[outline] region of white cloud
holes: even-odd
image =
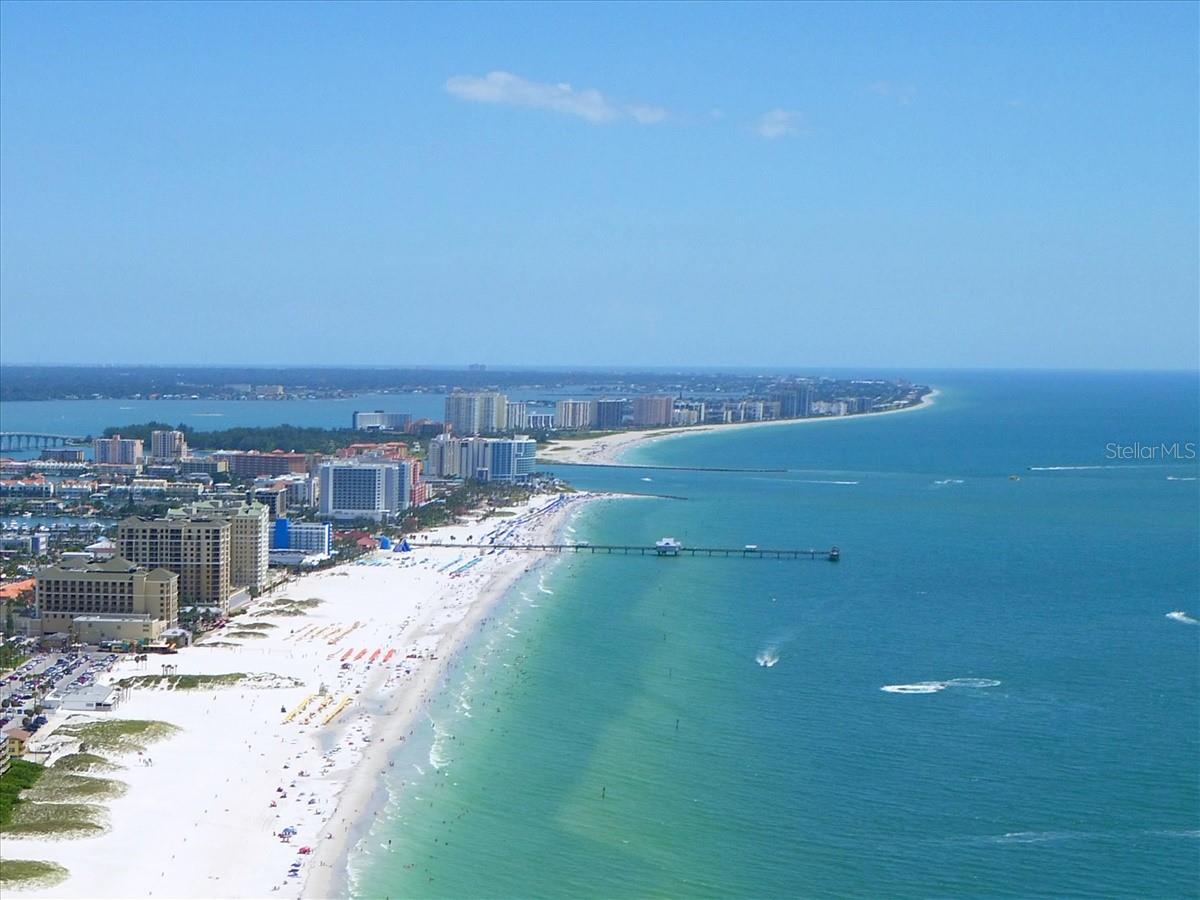
[[[799,112],[777,108],[769,111],[762,115],[756,123],[755,130],[762,138],[771,139],[797,135],[800,131],[802,123],[802,118]]]
[[[899,105],[908,105],[916,97],[917,91],[915,85],[907,83],[900,83],[883,80],[879,80],[867,86],[867,91],[893,101]]]
[[[551,84],[531,81],[508,72],[494,71],[482,77],[464,75],[451,77],[445,82],[445,90],[459,99],[476,102],[544,109],[581,118],[592,123],[605,123],[626,119],[642,124],[654,124],[664,121],[668,115],[664,108],[643,104],[622,105],[615,103],[595,89],[578,90],[566,83]]]

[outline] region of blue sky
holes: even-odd
[[[0,4],[0,358],[7,362],[106,362],[616,365],[1197,368],[1200,361],[1196,4],[505,5]]]

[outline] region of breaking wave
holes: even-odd
[[[1180,610],[1176,610],[1166,614],[1166,618],[1185,624],[1194,625],[1200,624],[1197,619],[1190,616],[1185,612]]]

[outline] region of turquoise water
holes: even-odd
[[[1197,460],[1128,462],[1119,468],[1030,469],[1107,466],[1106,443],[1197,442],[1199,400],[1195,376],[946,374],[933,379],[945,392],[933,409],[901,415],[693,436],[638,449],[638,463],[787,468],[781,475],[571,468],[568,475],[581,486],[661,492],[689,499],[618,501],[583,511],[571,538],[644,543],[670,533],[690,544],[842,547],[841,563],[571,556],[532,573],[463,656],[424,729],[396,757],[387,807],[352,859],[354,895],[453,897],[663,896],[826,897],[1194,896],[1200,871],[1199,739],[1200,627],[1166,616],[1177,609],[1200,619],[1200,496]],[[928,693],[893,693],[882,687],[915,684]]]

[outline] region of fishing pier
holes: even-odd
[[[723,547],[695,547],[685,546],[671,538],[665,538],[652,545],[626,545],[594,544],[585,542],[540,544],[518,543],[413,542],[406,541],[411,550],[442,548],[451,549],[504,550],[554,553],[580,553],[669,557],[689,556],[694,557],[732,557],[762,559],[840,561],[839,547],[825,549],[809,548],[761,548],[756,545],[747,545],[735,548]]]

